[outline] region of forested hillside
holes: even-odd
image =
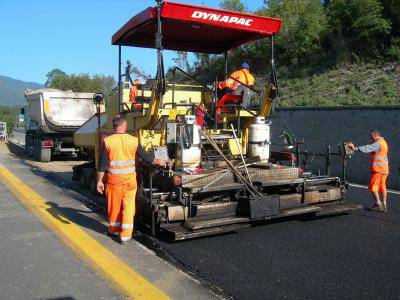
[[[0,121],[2,122],[6,122],[7,124],[8,133],[10,133],[14,126],[16,126],[18,122],[18,115],[20,111],[20,107],[18,106],[8,107],[10,106],[1,106],[0,104]]]
[[[286,106],[306,106],[304,105],[319,106],[354,105],[393,105],[400,104],[400,64],[396,63],[384,63],[379,65],[372,63],[357,63],[359,64],[339,65],[324,72],[302,77],[284,78],[279,81],[280,85],[280,97],[278,98],[277,105]]]
[[[24,105],[25,102],[24,93],[26,89],[38,89],[42,87],[42,85],[36,83],[28,82],[23,81],[0,75],[0,105],[9,106]]]
[[[281,32],[275,39],[275,59],[281,86],[281,105],[351,105],[374,104],[399,104],[400,52],[400,0],[268,0],[260,3],[260,8],[255,11],[248,11],[244,1],[236,0],[225,0],[220,3],[221,8],[280,18],[284,21]],[[237,69],[241,62],[248,62],[253,73],[259,78],[268,78],[270,71],[270,63],[269,59],[270,45],[268,40],[260,40],[229,52],[230,70]],[[213,82],[216,71],[222,77],[224,68],[223,57],[215,55],[197,54],[194,62],[190,62],[186,54],[177,52],[177,63],[204,82]]]

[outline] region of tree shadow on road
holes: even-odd
[[[69,172],[65,172],[49,170],[46,170],[32,163],[34,160],[29,158],[25,153],[24,155],[24,150],[20,147],[9,142],[7,145],[12,156],[19,160],[19,162],[28,167],[32,173],[48,180],[54,185],[68,193],[69,196],[82,203],[88,207],[97,211],[100,211],[102,206],[105,207],[105,198],[93,195],[89,191],[83,190],[80,188],[78,183],[65,180]],[[71,171],[72,174],[72,168]]]

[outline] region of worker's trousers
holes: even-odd
[[[122,241],[127,241],[132,237],[134,221],[136,192],[137,191],[136,184],[126,183],[128,184],[107,184],[106,189],[106,193],[108,209],[108,216],[109,226],[108,231],[111,233],[120,233],[120,237]]]

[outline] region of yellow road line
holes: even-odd
[[[89,235],[76,224],[71,221],[50,205],[39,195],[26,185],[5,167],[0,164],[0,178],[8,187],[12,193],[16,195],[21,202],[67,245],[89,264],[93,268],[110,281],[111,285],[121,293],[134,299],[169,299],[169,297],[147,280],[131,268]]]

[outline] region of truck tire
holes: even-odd
[[[92,188],[92,178],[94,173],[92,169],[93,168],[82,168],[81,171],[79,178],[80,187],[85,190],[91,190]]]
[[[83,168],[79,176],[79,185],[81,189],[86,190],[88,189],[87,178],[87,177],[85,173]]]
[[[35,137],[33,141],[32,149],[33,157],[35,160],[39,161],[39,154],[40,150],[39,141],[37,137]]]
[[[28,155],[29,157],[30,155],[29,146],[29,142],[28,133],[26,133],[25,136],[25,144],[24,153]]]
[[[46,148],[38,147],[38,159],[40,162],[47,163],[51,161],[51,148]]]
[[[25,150],[28,156],[33,157],[34,157],[34,148],[33,137],[29,134],[27,132],[25,139],[26,140],[25,145]]]

